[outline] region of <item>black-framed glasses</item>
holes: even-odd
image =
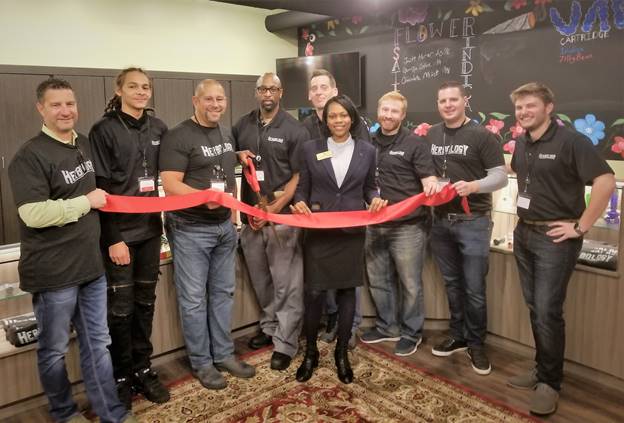
[[[256,87],[256,91],[260,94],[265,94],[268,92],[272,93],[270,94],[275,94],[282,90],[280,89],[282,88],[273,86],[271,87],[259,86],[261,87]]]

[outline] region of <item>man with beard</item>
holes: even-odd
[[[167,233],[171,242],[174,266],[174,278],[184,338],[193,373],[206,389],[224,389],[228,383],[218,370],[226,371],[236,377],[249,378],[255,376],[255,368],[235,358],[231,332],[231,324],[235,285],[235,259],[237,239],[236,230],[231,220],[232,216],[231,210],[216,203],[209,202],[199,206],[167,213],[166,218]],[[163,187],[167,195],[181,195],[196,192],[209,188],[233,193],[236,185],[234,171],[236,157],[231,136],[219,123],[226,109],[227,101],[222,85],[217,80],[207,79],[197,85],[193,99],[194,115],[166,133],[163,140],[159,162]]]
[[[254,350],[273,343],[274,350],[271,360],[271,368],[275,370],[286,370],[298,349],[298,340],[303,312],[303,263],[299,229],[283,225],[269,226],[266,221],[252,217],[242,216],[244,224],[241,234],[241,245],[250,276],[261,310],[261,332],[250,340],[249,345]],[[262,196],[267,199],[267,204],[259,204],[259,200],[245,179],[242,180],[242,199],[245,203],[261,207],[270,213],[287,213],[298,182],[300,161],[299,156],[300,145],[310,137],[300,123],[281,108],[279,104],[282,94],[282,85],[276,74],[264,73],[256,82],[256,97],[259,107],[241,118],[232,129],[240,162],[246,167],[248,157],[253,159]]]
[[[603,212],[615,187],[615,179],[612,170],[585,136],[559,124],[550,116],[554,107],[554,95],[548,87],[540,83],[532,82],[519,87],[510,94],[517,120],[526,131],[525,135],[518,139],[511,163],[512,169],[517,173],[518,189],[517,212],[519,220],[514,232],[514,252],[524,297],[530,312],[530,318],[536,349],[536,367],[528,373],[510,378],[509,383],[513,388],[534,389],[529,411],[541,415],[553,413],[556,409],[562,380],[565,343],[565,325],[563,309],[568,284],[582,246],[583,237]],[[585,187],[588,183],[592,185],[591,199],[586,209],[584,199]]]
[[[376,343],[384,341],[397,341],[394,352],[398,356],[407,356],[415,353],[422,340],[422,330],[424,322],[424,297],[422,287],[422,271],[426,242],[430,224],[430,208],[421,207],[408,215],[396,220],[367,227],[365,247],[367,272],[371,294],[377,309],[376,327],[362,334],[361,340],[366,343]],[[438,185],[428,143],[424,139],[411,134],[409,130],[401,126],[406,115],[407,99],[396,90],[385,94],[379,99],[377,114],[380,127],[373,136],[377,151],[377,181],[381,197],[393,204],[423,192],[427,195],[435,194]]]
[[[486,285],[492,224],[491,220],[492,192],[507,185],[507,177],[502,148],[496,136],[467,117],[465,111],[468,98],[464,88],[458,81],[444,82],[438,90],[437,106],[443,122],[431,127],[427,135],[439,182],[452,183],[459,196],[450,202],[435,208],[430,245],[445,282],[450,312],[450,337],[433,348],[432,354],[445,358],[459,351],[467,351],[474,371],[481,376],[491,373],[491,366],[484,347],[487,326]],[[459,197],[467,197],[471,213],[465,215]]]

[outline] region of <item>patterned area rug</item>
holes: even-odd
[[[195,422],[295,423],[332,422],[536,422],[533,418],[489,401],[447,382],[427,374],[369,346],[360,344],[350,357],[355,376],[355,383],[343,385],[336,377],[332,346],[319,343],[321,359],[312,379],[303,384],[295,381],[295,372],[302,359],[301,353],[286,372],[277,372],[269,369],[271,350],[263,350],[245,359],[257,367],[257,375],[252,379],[239,379],[227,376],[228,388],[218,391],[204,389],[196,379],[190,377],[176,383],[171,387],[172,399],[166,404],[156,405],[144,400],[135,401],[133,409],[139,421],[152,423]]]

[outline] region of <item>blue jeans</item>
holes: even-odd
[[[492,226],[489,214],[450,221],[447,217],[434,216],[431,234],[430,244],[433,255],[439,267],[445,282],[450,314],[450,334],[453,339],[464,341],[471,347],[479,347],[483,345],[487,330],[486,277],[489,265],[489,250]]]
[[[167,234],[171,243],[174,267],[174,274],[179,310],[186,347],[193,370],[197,371],[201,369],[226,360],[234,354],[234,347],[231,335],[231,324],[235,285],[235,252],[237,241],[236,230],[229,220],[219,224],[194,223],[168,214],[166,221]]]
[[[81,370],[87,395],[93,409],[103,422],[121,422],[126,416],[128,412],[118,399],[113,373],[111,358],[107,347],[111,343],[107,325],[107,286],[106,277],[102,276],[92,281],[77,286],[51,291],[40,292],[33,295],[33,308],[38,323],[39,335],[37,354],[40,379],[49,403],[51,416],[55,422],[65,422],[78,413],[77,405],[73,400],[65,363],[65,355],[68,350],[70,335],[70,322],[74,327],[78,337]]]
[[[360,297],[361,287],[355,287],[355,311],[352,328],[352,333],[354,333],[359,327],[363,319],[362,317],[360,303]],[[338,306],[336,301],[336,297],[337,293],[335,289],[327,290],[325,305],[327,314],[333,314],[338,312]]]
[[[563,316],[563,308],[568,284],[582,246],[582,238],[570,239],[560,243],[554,243],[551,237],[545,234],[549,227],[529,225],[520,221],[514,231],[514,254],[517,264],[524,297],[530,312],[530,318],[536,349],[537,376],[539,381],[547,384],[559,391],[563,375],[563,368],[565,344],[565,322]]]
[[[371,294],[377,309],[376,328],[384,335],[395,337],[399,336],[415,341],[422,337],[422,330],[424,322],[424,298],[422,286],[422,272],[427,234],[426,224],[422,223],[415,223],[392,226],[371,226],[367,227],[365,248],[367,272]]]

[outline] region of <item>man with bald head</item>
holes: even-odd
[[[252,283],[262,310],[260,324],[262,331],[250,341],[250,347],[255,349],[273,343],[274,351],[271,360],[271,369],[284,371],[289,365],[298,348],[298,340],[303,312],[303,264],[299,228],[276,224],[272,230],[264,220],[243,216],[244,226],[241,233],[241,244]],[[301,124],[281,108],[279,102],[282,96],[282,85],[276,74],[266,73],[257,80],[255,94],[259,107],[242,117],[232,129],[240,162],[245,165],[248,158],[252,158],[257,171],[261,192],[268,200],[267,211],[273,213],[289,213],[289,208],[299,177],[299,146],[310,137]],[[258,197],[243,178],[242,185],[242,199],[246,204],[257,205]]]
[[[235,256],[237,236],[232,220],[231,210],[209,202],[198,206],[167,213],[166,218],[166,230],[172,246],[176,291],[185,342],[193,373],[206,389],[224,389],[228,384],[218,370],[224,370],[237,377],[248,378],[255,376],[255,368],[235,358],[234,347],[230,332],[235,282]],[[199,83],[192,98],[194,114],[167,133],[162,142],[159,162],[164,190],[167,195],[181,195],[195,192],[209,188],[233,193],[236,186],[234,172],[236,161],[233,141],[229,132],[219,124],[228,104],[222,84],[215,80],[207,79]]]

